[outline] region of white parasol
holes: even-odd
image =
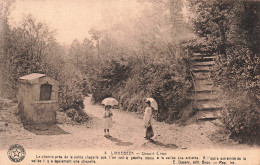
[[[118,101],[115,99],[111,97],[104,99],[102,102],[103,105],[107,106],[108,105],[113,106],[118,105]]]
[[[146,101],[150,101],[151,104],[149,105],[156,110],[158,110],[158,105],[156,101],[152,98],[146,98]]]

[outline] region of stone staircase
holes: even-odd
[[[191,68],[194,81],[195,92],[193,99],[193,109],[197,111],[196,116],[197,121],[201,121],[214,120],[219,119],[221,116],[220,110],[222,109],[220,102],[218,100],[217,95],[218,91],[218,87],[214,86],[213,80],[211,79],[210,72],[213,67],[215,63],[214,62],[215,56],[209,54],[199,53],[193,53],[192,60],[193,60]]]

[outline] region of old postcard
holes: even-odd
[[[260,106],[259,102],[260,96],[259,83],[260,5],[260,1],[174,0],[0,0],[0,165],[47,165],[64,164],[68,165],[81,164],[168,164],[195,165],[199,164],[214,165],[260,165],[260,159]]]

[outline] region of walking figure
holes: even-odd
[[[107,137],[111,137],[109,133],[109,128],[112,128],[112,123],[113,125],[112,118],[113,114],[110,109],[113,107],[109,105],[108,105],[106,106],[105,107],[105,111],[103,116],[104,120],[104,133],[105,135],[103,136]]]
[[[153,137],[154,136],[154,132],[153,131],[151,122],[152,118],[152,111],[151,102],[149,101],[144,102],[146,103],[146,106],[144,114],[144,126],[146,130],[145,131],[145,137],[143,138],[148,139],[149,139]]]

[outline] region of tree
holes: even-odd
[[[6,49],[9,42],[8,37],[10,33],[10,29],[8,17],[9,15],[10,7],[13,1],[6,0],[0,2],[0,71],[0,92],[3,97],[4,95],[4,97],[9,95],[9,93],[12,93],[8,82],[7,83],[6,78],[9,79],[10,79],[10,71],[7,66],[7,69],[6,67],[6,62],[8,61],[5,61],[7,50],[8,49]]]
[[[260,70],[259,63],[259,27],[260,23],[259,14],[259,2],[249,1],[190,1],[190,10],[193,14],[192,22],[195,32],[198,36],[200,42],[192,43],[196,47],[201,47],[197,50],[206,53],[217,55],[216,64],[213,72],[215,83],[221,87],[223,93],[222,95],[224,108],[223,113],[223,118],[227,128],[231,131],[231,135],[243,142],[251,142],[258,138],[257,132],[259,132],[259,97],[260,93],[259,86],[259,74]],[[239,102],[243,104],[238,104]]]
[[[141,1],[136,9],[117,10],[115,6],[111,12],[105,12],[101,27],[103,29],[91,29],[93,39],[98,39],[98,53],[100,57],[99,61],[100,65],[96,67],[96,71],[89,75],[89,79],[92,87],[93,97],[94,101],[98,102],[107,97],[112,96],[118,99],[123,105],[123,109],[142,112],[142,104],[145,97],[155,97],[159,102],[161,110],[159,115],[163,116],[162,120],[173,121],[172,108],[179,109],[179,105],[184,102],[190,102],[188,97],[191,87],[190,80],[186,70],[186,66],[182,54],[178,56],[176,52],[178,45],[185,39],[181,37],[184,32],[179,27],[179,31],[170,17],[177,13],[180,15],[175,17],[181,17],[182,5],[172,3],[173,7],[179,10],[170,12],[171,8],[169,7],[170,1],[164,0],[164,2],[150,1]],[[169,108],[171,105],[172,109]]]
[[[17,85],[17,81],[19,77],[27,74],[35,72],[44,73],[42,62],[42,58],[46,55],[46,52],[50,49],[50,45],[54,42],[54,36],[53,32],[49,31],[48,27],[42,23],[36,23],[35,19],[28,15],[23,21],[20,26],[11,29],[6,33],[5,37],[5,43],[3,46],[3,52],[4,56],[2,58],[3,64],[3,68],[7,68],[4,75],[5,75],[4,79],[6,80],[6,85],[7,89],[15,91]]]
[[[70,59],[73,60],[74,64],[77,66],[78,66],[80,61],[81,61],[81,58],[80,57],[82,53],[81,51],[81,47],[80,42],[76,39],[74,40],[73,41],[70,47],[69,54]]]

